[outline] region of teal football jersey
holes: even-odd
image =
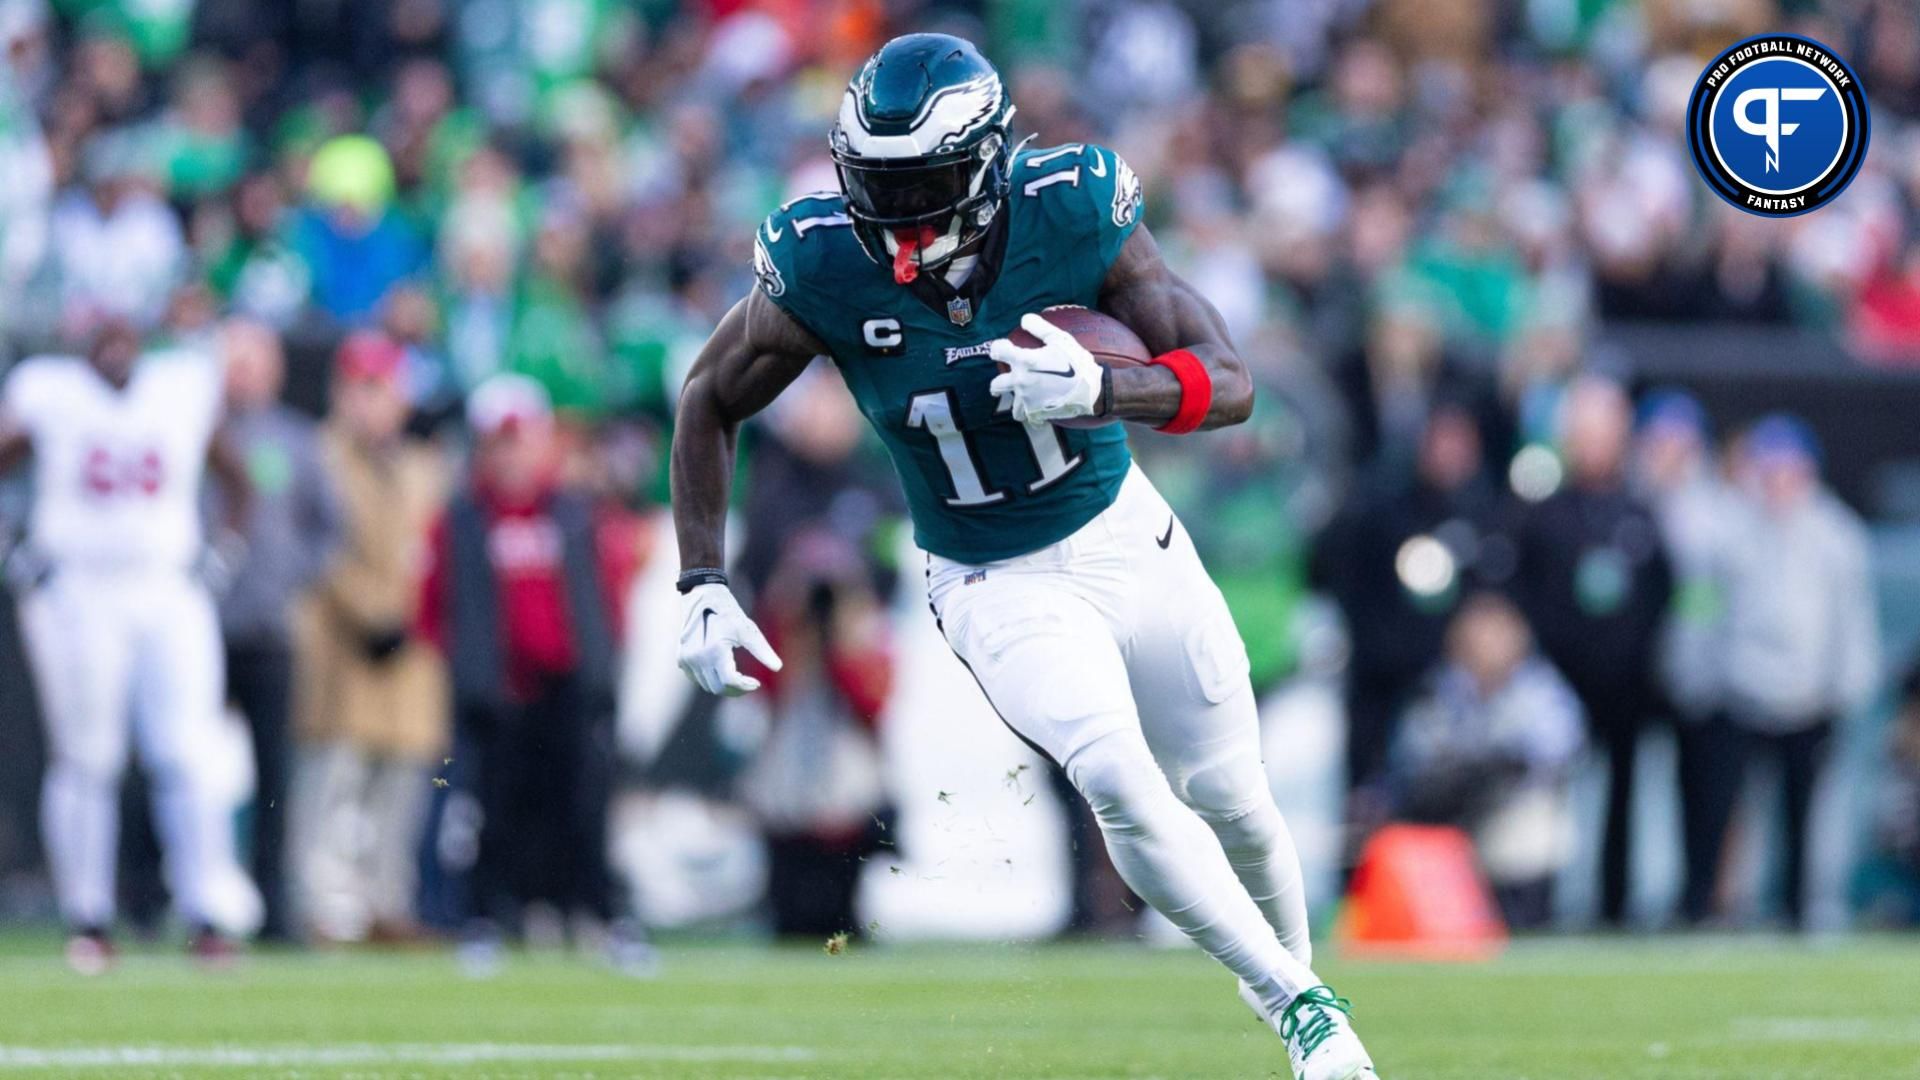
[[[957,296],[923,281],[905,287],[863,252],[838,193],[797,198],[771,215],[755,236],[757,287],[826,346],[863,413],[881,437],[902,481],[920,547],[956,561],[978,564],[1025,554],[1070,536],[1113,502],[1131,463],[1123,424],[1081,430],[1019,423],[987,389],[998,369],[987,353],[990,342],[1015,330],[1022,315],[1056,305],[1094,306],[1107,272],[1142,211],[1139,180],[1117,154],[1099,146],[1072,144],[1017,155],[1002,225],[991,232],[980,263]]]

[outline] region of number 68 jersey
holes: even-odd
[[[849,226],[843,197],[836,193],[800,197],[773,213],[756,234],[755,269],[760,290],[824,344],[865,416],[878,432],[902,480],[919,546],[935,554],[973,565],[1013,557],[1065,539],[1113,503],[1131,464],[1123,424],[1081,430],[1018,422],[987,389],[998,368],[988,354],[988,343],[1015,330],[1022,315],[1056,305],[1094,306],[1107,272],[1139,218],[1140,182],[1118,155],[1099,146],[1071,144],[1019,154],[1013,165],[1011,190],[973,270],[957,291],[930,271],[906,286],[866,255]]]
[[[0,407],[25,428],[31,440],[33,493],[27,540],[40,555],[68,568],[107,570],[186,568],[198,557],[203,542],[199,497],[208,447],[221,414],[223,390],[219,366],[209,358],[183,351],[143,356],[125,389],[112,388],[83,358],[45,355],[22,360],[7,376]]]

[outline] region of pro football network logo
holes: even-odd
[[[1812,211],[1836,198],[1856,176],[1867,154],[1870,124],[1865,93],[1850,67],[1822,43],[1797,34],[1767,34],[1740,41],[1715,58],[1703,72],[1690,98],[1687,115],[1688,139],[1695,166],[1714,193],[1737,208],[1762,216],[1787,217]]]

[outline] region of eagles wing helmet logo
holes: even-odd
[[[948,110],[957,116],[962,108],[972,107],[972,115],[961,121],[957,129],[944,136],[938,145],[943,148],[961,143],[973,130],[990,120],[999,107],[1002,96],[1001,86],[998,76],[978,78],[951,91],[959,98]],[[934,105],[941,102],[937,94],[935,100],[929,103],[927,111],[930,115]]]
[[[1687,126],[1690,149],[1697,170],[1716,195],[1740,209],[1760,216],[1787,217],[1812,211],[1836,198],[1856,176],[1867,154],[1870,124],[1865,93],[1852,69],[1824,44],[1798,34],[1768,34],[1742,40],[1718,55],[1704,70],[1688,102]]]
[[[839,148],[865,156],[890,157],[923,155],[961,142],[998,112],[1005,98],[998,75],[986,75],[935,91],[920,107],[904,134],[882,135],[873,133],[875,124],[866,112],[866,89],[871,80],[871,71],[863,71],[843,98],[835,131],[830,137]]]

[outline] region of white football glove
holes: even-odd
[[[1011,393],[1013,418],[1020,422],[1048,422],[1094,415],[1102,393],[1103,367],[1072,335],[1033,312],[1022,317],[1021,327],[1043,343],[1037,348],[1022,348],[1003,338],[990,342],[990,358],[1008,366],[1008,370],[993,379],[988,389],[997,397]]]
[[[737,696],[759,689],[760,681],[738,671],[733,650],[737,647],[746,649],[753,657],[774,671],[781,670],[782,662],[753,621],[745,614],[725,584],[709,583],[695,587],[684,595],[684,619],[679,652],[679,666],[697,686],[709,693]]]

